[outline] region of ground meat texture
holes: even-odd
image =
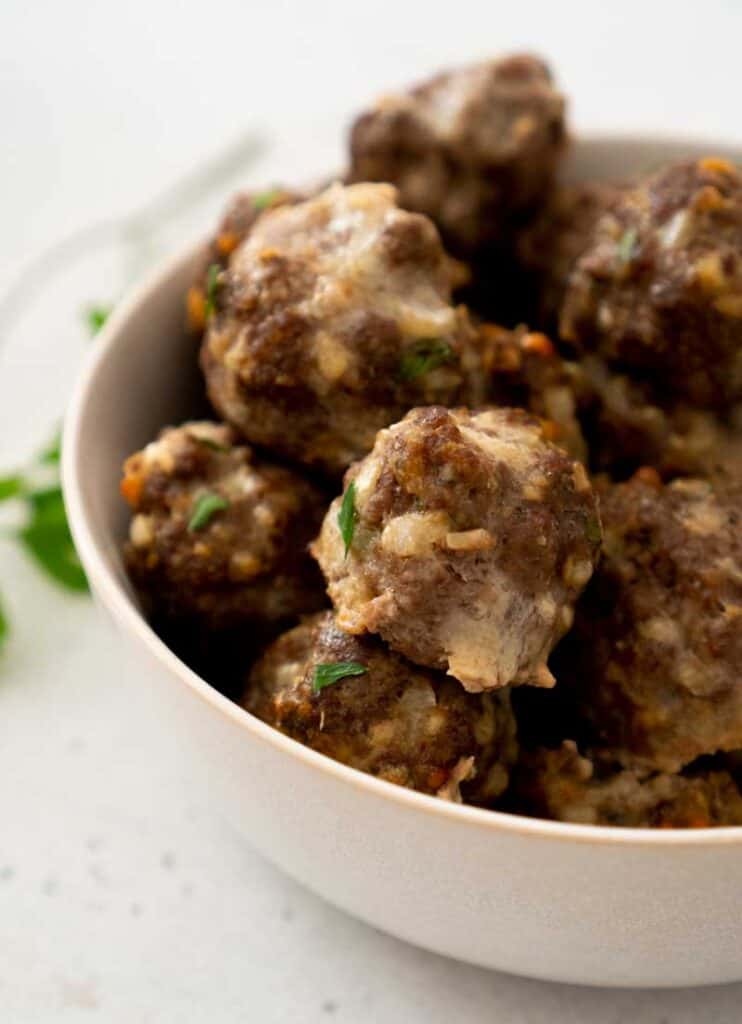
[[[482,339],[482,359],[485,375],[488,402],[497,405],[523,408],[544,420],[543,428],[547,438],[562,447],[575,459],[586,462],[588,454],[578,416],[577,391],[581,385],[577,368],[559,355],[549,338],[543,333],[530,331],[522,326],[512,330],[490,324],[483,324],[480,328]]]
[[[742,824],[742,794],[730,773],[722,770],[697,770],[687,774],[649,773],[627,769],[603,769],[587,757],[581,757],[573,741],[565,741],[559,749],[542,749],[525,753],[518,766],[511,798],[523,813],[565,822],[630,827],[693,828]]]
[[[190,329],[195,332],[202,332],[211,313],[208,280],[209,268],[213,266],[222,270],[227,266],[230,256],[247,236],[263,211],[283,205],[296,203],[306,196],[302,193],[281,188],[273,188],[255,192],[244,192],[236,194],[227,208],[215,234],[206,244],[198,261],[192,284],[187,293],[186,302],[187,322]]]
[[[742,397],[742,179],[732,165],[722,159],[709,158],[664,169],[624,195],[597,223],[590,245],[579,260],[569,282],[561,317],[561,332],[566,339],[634,373],[652,375],[667,393],[700,407],[724,407]]]
[[[600,495],[605,537],[601,562],[577,609],[573,631],[562,642],[555,658],[555,672],[570,688],[591,745],[626,767],[675,772],[701,755],[742,748],[742,483],[679,479],[665,486],[653,470],[640,470],[630,481],[617,485],[604,484]]]
[[[224,630],[245,624],[268,624],[284,621],[324,606],[322,581],[307,553],[307,543],[318,529],[326,503],[321,491],[290,470],[257,461],[249,447],[238,443],[232,428],[211,422],[194,422],[163,430],[157,440],[126,460],[121,488],[133,511],[125,554],[127,567],[153,617],[173,624],[184,620],[207,630]]]
[[[351,636],[338,628],[331,612],[320,613],[278,639],[252,670],[244,700],[246,709],[301,743],[350,766],[395,783],[451,800],[487,803],[498,797],[507,787],[509,769],[517,754],[516,733],[508,693],[469,695],[445,675],[416,666],[392,652],[375,638]],[[316,667],[339,663],[355,666],[362,674],[346,677],[315,692]]]
[[[617,479],[626,479],[642,466],[652,466],[665,479],[687,475],[709,476],[715,474],[731,457],[735,434],[728,417],[717,415],[714,411],[695,408],[686,401],[676,400],[660,394],[649,380],[641,380],[613,370],[597,356],[586,356],[577,364],[573,378],[579,419],[589,446],[591,468],[596,472],[607,472]]]
[[[621,194],[620,186],[601,182],[585,182],[555,188],[548,203],[540,214],[519,232],[516,240],[517,262],[522,272],[530,278],[535,292],[536,322],[551,330],[555,328],[571,271],[592,240],[594,229],[599,218]]]
[[[539,206],[550,188],[565,141],[564,100],[554,87],[547,65],[533,56],[517,55],[442,73],[405,93],[386,96],[356,120],[351,133],[351,179],[355,181],[387,181],[399,187],[401,206],[429,215],[437,223],[450,250],[458,255],[470,255],[508,235],[514,223]]]
[[[545,664],[552,646],[571,624],[573,603],[591,575],[600,543],[600,525],[594,496],[584,468],[544,438],[542,424],[520,410],[488,410],[477,414],[435,407],[414,410],[399,423],[379,433],[373,451],[345,475],[345,495],[332,503],[312,550],[324,573],[340,626],[353,634],[378,633],[395,649],[417,663],[446,670],[472,692],[518,683],[551,686],[554,679]],[[351,537],[347,527],[351,507],[353,528]]]
[[[427,218],[399,210],[391,185],[333,186],[310,201],[264,213],[242,245],[233,254],[218,291],[217,313],[210,321],[201,355],[210,397],[218,411],[253,443],[263,445],[289,458],[336,475],[371,448],[376,432],[417,404],[476,404],[482,397],[477,335],[464,310],[452,307],[450,267],[433,224]]]

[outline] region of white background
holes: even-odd
[[[380,90],[445,64],[519,47],[548,55],[572,101],[571,118],[576,130],[671,132],[740,139],[742,5],[732,0],[702,3],[436,2],[217,2],[0,0],[0,294],[11,289],[17,301],[0,312],[0,469],[22,459],[48,435],[63,406],[86,340],[78,313],[87,302],[114,300],[152,260],[206,229],[230,189],[240,182],[298,181],[341,164],[343,131],[352,112]],[[13,620],[12,640],[0,663],[0,1021],[4,1024],[103,1021],[113,1024],[232,1024],[236,1022],[487,1022],[597,1024],[738,1021],[742,986],[671,993],[596,991],[523,981],[442,960],[398,943],[346,918],[288,881],[241,844],[196,793],[199,765],[178,760],[165,723],[148,714],[146,694],[129,676],[124,656],[89,604],[57,593],[8,543],[0,543],[0,588]],[[158,225],[148,213],[136,239],[117,240],[116,221],[160,195],[180,197],[184,175],[205,166],[185,213]],[[47,265],[37,258],[71,232],[114,219],[99,249],[64,252]],[[232,150],[254,138],[264,142],[261,158],[245,165]]]

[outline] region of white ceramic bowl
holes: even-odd
[[[324,757],[279,734],[226,699],[186,667],[156,636],[140,613],[118,555],[128,516],[117,490],[123,458],[152,438],[158,428],[186,417],[198,381],[193,346],[182,334],[183,298],[195,256],[191,250],[156,275],[119,307],[95,344],[71,405],[64,440],[64,487],[73,534],[95,595],[120,627],[125,643],[137,651],[150,688],[163,700],[162,730],[180,729],[207,773],[211,801],[268,857],[295,878],[355,916],[412,943],[460,960],[540,978],[599,985],[678,986],[742,979],[742,828],[672,832],[590,827],[546,822],[454,805],[374,779]],[[717,152],[742,161],[742,152],[680,140],[588,139],[576,145],[568,174],[618,179],[671,159]]]

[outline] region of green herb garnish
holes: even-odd
[[[6,501],[19,495],[23,488],[23,478],[19,475],[10,475],[0,479],[0,501]]]
[[[219,276],[221,271],[221,266],[217,263],[212,263],[209,267],[207,272],[206,293],[206,297],[204,309],[204,315],[205,319],[209,319],[214,312],[216,307],[217,294],[220,286]]]
[[[400,361],[399,374],[402,380],[411,381],[455,359],[455,354],[449,343],[440,338],[427,338],[418,340],[403,353]]]
[[[624,233],[619,240],[616,246],[616,255],[620,264],[624,265],[629,263],[634,255],[634,251],[638,236],[636,228],[630,227]]]
[[[586,527],[586,538],[593,544],[599,544],[602,540],[602,532],[599,520],[594,517],[590,517],[587,522]]]
[[[61,430],[58,430],[53,438],[45,448],[39,453],[38,460],[41,465],[55,465],[59,464],[61,456]]]
[[[354,480],[348,486],[345,492],[337,518],[339,528],[344,544],[344,553],[346,557],[350,548],[353,538],[358,515],[355,505],[356,486]]]
[[[30,514],[28,522],[18,532],[18,537],[28,552],[47,573],[57,582],[68,589],[80,591],[87,590],[87,581],[74,545],[66,517],[61,487],[56,485],[40,490],[29,492],[26,497]]]
[[[8,621],[3,609],[2,604],[0,604],[0,651],[1,651],[6,641],[9,630],[9,626]]]
[[[219,453],[229,453],[232,449],[228,446],[220,444],[212,439],[210,438],[191,434],[190,436],[199,444],[209,449]]]
[[[85,321],[88,328],[93,336],[97,334],[106,322],[111,312],[111,307],[97,305],[89,307],[85,313]]]
[[[357,662],[349,661],[347,662],[325,663],[316,665],[312,687],[312,692],[317,693],[326,687],[334,684],[347,677],[363,675],[368,671],[367,667]]]
[[[202,529],[208,524],[215,513],[228,508],[230,504],[226,499],[215,493],[206,493],[201,495],[196,499],[188,525],[188,532],[196,532]]]
[[[262,211],[271,206],[278,199],[281,194],[281,190],[277,189],[271,189],[273,190],[268,190],[253,197],[252,204],[255,210]]]

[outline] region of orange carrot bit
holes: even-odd
[[[232,253],[239,243],[239,237],[235,232],[229,231],[225,231],[218,236],[216,242],[217,249],[221,255],[226,256]]]
[[[734,168],[730,161],[720,157],[711,156],[698,160],[698,166],[701,171],[712,173],[719,173],[730,174],[734,173]]]
[[[195,286],[191,286],[188,291],[186,304],[187,308],[187,318],[189,327],[193,330],[204,330],[206,319],[206,304],[204,292],[200,287]]]
[[[634,478],[649,486],[659,489],[662,485],[662,480],[657,470],[649,466],[642,466],[634,473]]]
[[[556,353],[553,345],[549,338],[544,334],[539,332],[532,332],[525,335],[522,340],[521,345],[522,349],[527,352],[531,352],[546,357],[551,357]]]
[[[143,478],[139,475],[130,474],[123,477],[120,484],[120,493],[130,506],[136,507],[140,499],[143,486]]]

